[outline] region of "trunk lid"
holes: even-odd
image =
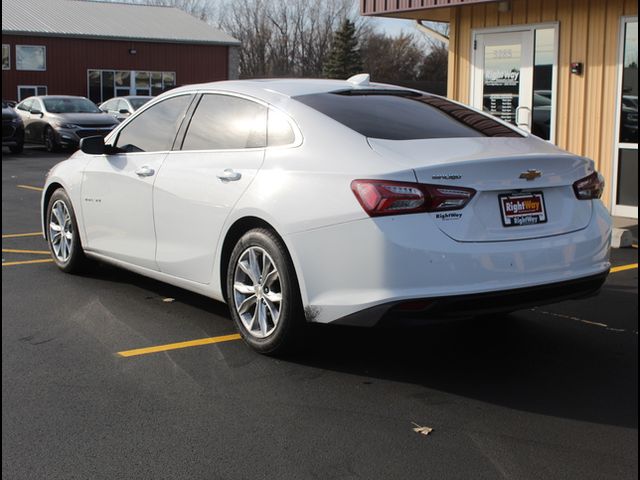
[[[457,241],[470,242],[503,241],[536,238],[563,234],[583,229],[588,225],[592,212],[592,201],[577,200],[573,190],[573,183],[593,172],[593,161],[567,153],[548,143],[534,137],[516,138],[483,137],[479,138],[436,139],[396,141],[369,138],[371,148],[383,156],[414,170],[418,182],[438,185],[468,187],[478,191],[470,203],[462,210],[429,214],[438,227],[446,234]],[[513,202],[519,199],[542,199],[545,216],[535,216],[545,222],[527,225],[504,226],[512,219],[504,219],[503,211],[512,207]],[[502,205],[507,201],[507,197],[516,197],[507,206]],[[534,179],[520,178],[524,174]]]

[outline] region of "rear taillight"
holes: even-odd
[[[409,213],[458,210],[464,208],[477,192],[470,188],[379,180],[354,180],[350,185],[356,197],[366,212],[371,216],[395,215]]]
[[[602,195],[604,190],[605,184],[604,178],[597,172],[595,172],[582,179],[577,181],[572,185],[576,196],[580,200],[586,200],[599,199]]]

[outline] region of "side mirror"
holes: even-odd
[[[93,155],[98,155],[105,154],[106,151],[104,142],[104,138],[101,136],[92,136],[80,139],[80,150],[85,153]]]
[[[104,137],[100,136],[83,137],[80,141],[79,147],[82,152],[92,155],[109,155],[121,153],[126,151],[122,149],[111,145],[105,145],[104,141]]]
[[[129,114],[131,113],[129,110],[125,109],[120,109],[119,112],[119,114],[124,114],[122,115]]]
[[[37,109],[33,109],[29,111],[31,112],[30,113],[34,115],[38,115],[43,116],[43,112],[41,110]]]

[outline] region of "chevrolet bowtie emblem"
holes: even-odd
[[[542,172],[538,170],[532,169],[530,169],[526,172],[524,172],[520,174],[519,178],[521,179],[525,179],[528,181],[532,181],[542,176]]]

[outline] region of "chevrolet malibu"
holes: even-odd
[[[65,96],[36,96],[25,99],[16,106],[16,111],[24,121],[25,137],[25,142],[45,145],[48,151],[55,152],[64,147],[77,148],[81,139],[86,137],[100,135],[104,136],[112,130],[119,122],[111,116],[104,113],[91,101],[85,97]]]
[[[241,336],[257,351],[276,354],[297,344],[306,322],[372,326],[383,318],[407,315],[428,319],[504,312],[594,294],[599,290],[609,271],[610,218],[600,199],[604,184],[592,161],[567,152],[495,118],[448,99],[415,90],[372,83],[364,73],[347,80],[265,80],[220,82],[177,88],[149,102],[105,137],[84,138],[79,152],[49,171],[42,197],[42,223],[55,262],[62,271],[75,272],[93,258],[226,302]]]

